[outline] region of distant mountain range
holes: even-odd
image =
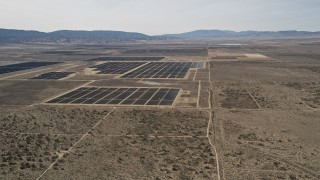
[[[125,41],[146,40],[153,39],[153,37],[139,33],[128,32],[116,31],[78,31],[66,30],[56,31],[48,33],[36,31],[15,30],[5,29],[0,29],[0,43],[12,43],[35,42],[57,42],[74,43],[78,42],[93,43],[99,43],[114,41]]]
[[[226,30],[197,30],[195,31],[178,34],[168,34],[164,36],[170,37],[188,39],[229,39],[234,38],[239,39],[244,38],[251,39],[253,38],[260,39],[281,38],[279,39],[288,38],[319,38],[320,36],[320,32],[297,31],[294,30],[290,31],[275,31],[277,32],[271,31],[244,31],[238,32]]]
[[[307,38],[320,38],[320,32],[294,31],[280,31],[276,32],[268,31],[247,31],[237,32],[233,31],[211,30],[199,30],[185,33],[177,34],[170,34],[155,36],[151,36],[140,33],[131,32],[115,31],[78,31],[66,30],[56,31],[48,33],[36,31],[15,30],[9,29],[0,29],[0,43],[17,43],[40,42],[44,42],[79,43],[95,43],[118,42],[128,41],[147,40],[181,39],[254,39],[278,39]]]

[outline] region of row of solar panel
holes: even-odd
[[[55,79],[55,80],[64,78],[70,75],[71,74],[75,73],[73,72],[47,72],[49,73],[45,73],[31,79]]]
[[[83,87],[63,95],[47,102],[48,103],[74,104],[98,104],[121,105],[172,105],[180,89],[162,88],[109,88],[87,87]]]
[[[133,71],[121,76],[121,78],[184,78],[190,68],[199,68],[203,67],[203,63],[201,62],[154,62],[146,65]]]
[[[139,57],[136,56],[132,57],[102,57],[94,58],[87,61],[159,61],[165,58],[166,57],[155,57],[145,56]]]
[[[127,72],[144,64],[146,63],[144,62],[109,62],[105,63],[91,67],[91,68],[95,68],[97,70],[101,72],[97,73],[98,74],[123,74]]]
[[[4,74],[13,72],[25,70],[37,68],[45,66],[47,66],[57,64],[62,62],[23,62],[25,63],[14,64],[2,66],[0,66],[0,74]]]

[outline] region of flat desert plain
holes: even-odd
[[[0,45],[0,152],[0,179],[111,179],[215,179],[219,180],[240,179],[320,179],[320,40],[314,39],[299,40],[212,41],[162,42],[125,43],[102,45],[56,44],[10,44]],[[41,66],[21,67],[24,62],[60,62]],[[64,76],[59,72],[68,72]]]

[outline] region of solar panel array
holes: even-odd
[[[169,88],[112,88],[90,87],[81,87],[81,88],[65,94],[61,96],[47,102],[48,103],[71,104],[96,104],[119,105],[161,105],[168,106],[172,105],[174,101],[180,90],[181,89]]]
[[[45,66],[47,66],[57,64],[62,62],[23,62],[25,63],[14,64],[2,66],[0,66],[0,74],[10,73],[13,72],[25,70],[37,68]]]
[[[146,63],[144,62],[109,62],[102,64],[91,67],[91,68],[95,68],[97,70],[101,72],[97,73],[98,74],[123,74],[142,65]]]
[[[61,79],[66,77],[69,76],[69,75],[75,73],[73,72],[48,72],[50,73],[45,73],[31,79]]]
[[[151,62],[146,65],[126,74],[120,77],[123,78],[184,78],[190,68],[202,68],[203,66],[203,62]]]
[[[139,57],[133,56],[135,57],[102,57],[94,58],[87,61],[159,61],[165,58],[166,57],[149,57],[151,56],[146,57],[146,56]]]

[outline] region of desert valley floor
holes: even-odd
[[[122,43],[102,45],[56,44],[10,44],[0,45],[0,154],[0,179],[44,179],[205,179],[320,179],[320,41],[312,40],[263,40],[257,41],[227,42],[158,42]]]

